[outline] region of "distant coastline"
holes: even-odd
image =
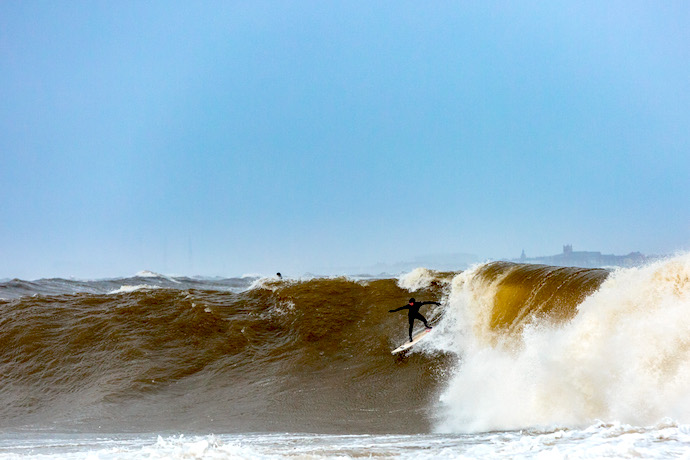
[[[572,244],[564,244],[561,254],[529,257],[524,250],[519,258],[482,258],[475,254],[464,253],[432,254],[415,257],[411,260],[394,263],[386,263],[380,262],[374,265],[355,267],[342,267],[322,268],[313,273],[307,273],[308,276],[322,276],[345,275],[365,278],[370,277],[382,277],[397,276],[420,267],[438,271],[463,271],[478,263],[500,260],[518,263],[571,267],[592,268],[621,267],[637,267],[669,256],[666,255],[646,255],[636,251],[625,255],[605,254],[599,251],[574,251]]]
[[[603,254],[598,251],[574,251],[571,244],[565,244],[562,253],[554,255],[548,256],[527,257],[524,250],[519,259],[512,259],[513,262],[538,264],[542,264],[558,266],[570,266],[588,268],[615,267],[632,267],[641,265],[665,257],[658,255],[645,255],[639,252],[632,252],[626,255]]]

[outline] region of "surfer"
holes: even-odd
[[[418,312],[422,305],[432,304],[439,305],[441,303],[432,301],[417,302],[414,298],[411,298],[406,306],[395,309],[389,310],[389,313],[396,312],[404,309],[408,309],[409,331],[410,342],[412,342],[412,336],[413,324],[415,319],[421,320],[427,329],[431,329],[432,327],[428,325],[426,318]]]

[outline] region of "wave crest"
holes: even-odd
[[[484,267],[455,285],[448,320],[466,327],[462,330],[469,338],[455,351],[462,355],[462,361],[442,396],[444,416],[436,428],[440,431],[477,431],[558,425],[579,426],[601,420],[648,425],[668,416],[685,423],[690,420],[690,391],[685,383],[690,377],[690,254],[643,267],[617,270],[604,277],[589,271],[564,273],[552,268],[499,265]],[[482,307],[477,307],[477,294],[470,288],[473,282],[480,284],[489,280],[494,295],[489,294]],[[561,287],[552,294],[548,286],[549,278]],[[520,302],[501,292],[507,288]],[[533,273],[539,273],[538,282],[530,282]],[[515,291],[511,280],[520,280]],[[577,284],[585,288],[570,289]]]

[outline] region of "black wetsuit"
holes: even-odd
[[[430,328],[424,316],[419,313],[419,309],[424,305],[431,304],[440,305],[440,303],[432,301],[419,302],[415,301],[411,301],[411,302],[404,306],[393,310],[389,310],[389,312],[396,312],[404,309],[408,309],[409,333],[410,341],[412,341],[412,333],[414,320],[416,319],[420,320],[424,323],[425,327]]]

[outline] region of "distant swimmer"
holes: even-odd
[[[276,275],[278,279],[282,279],[282,276],[280,272],[279,271]]]
[[[402,307],[395,309],[389,311],[389,313],[396,312],[404,309],[408,309],[409,331],[410,343],[413,339],[412,336],[413,324],[415,319],[421,320],[424,324],[427,329],[431,329],[432,327],[428,325],[427,321],[424,316],[419,313],[419,309],[424,305],[433,304],[440,305],[440,303],[432,301],[417,302],[414,298],[411,298],[408,304]]]

